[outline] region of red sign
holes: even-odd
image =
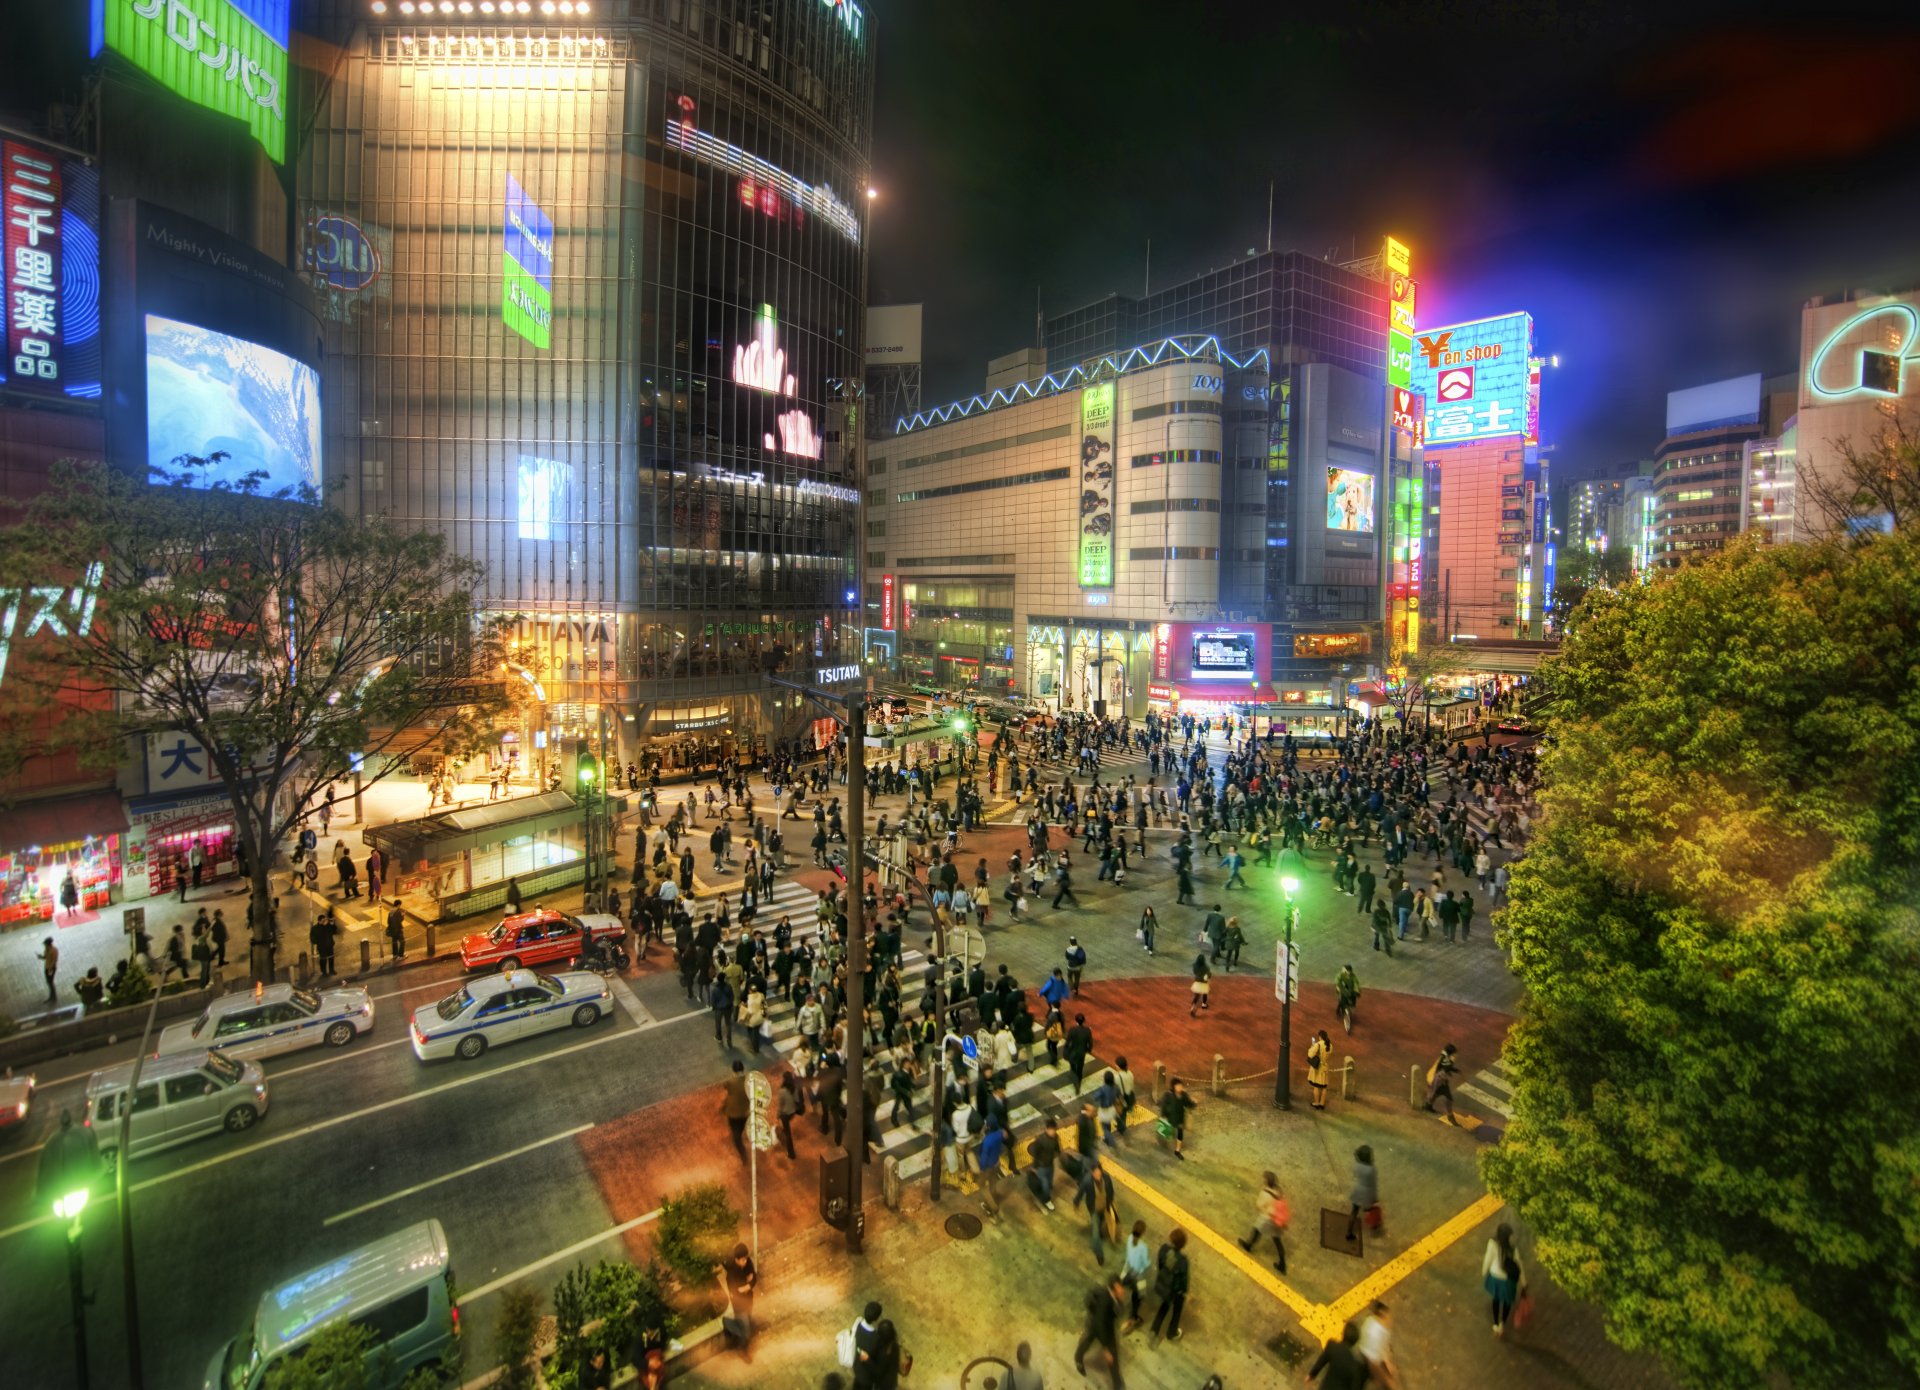
[[[883,630],[891,631],[895,629],[895,576],[891,574],[883,575],[882,591],[881,626]]]
[[[8,140],[4,144],[4,287],[8,369],[4,374],[15,386],[58,391],[61,362],[61,221],[62,185],[59,161],[49,151]]]
[[[1171,627],[1166,623],[1156,624],[1154,636],[1154,675],[1165,678],[1169,673],[1171,641],[1170,643]]]
[[[1149,683],[1149,700],[1176,702],[1180,699],[1180,692],[1172,686],[1156,683]]]

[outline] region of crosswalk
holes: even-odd
[[[1473,1129],[1490,1122],[1496,1129],[1503,1129],[1511,1122],[1514,1084],[1503,1063],[1497,1060],[1473,1074],[1470,1079],[1453,1087],[1457,1098],[1464,1098],[1474,1105],[1493,1112],[1496,1119],[1485,1121],[1463,1112],[1457,1115],[1462,1127]]]
[[[1031,1064],[1016,1063],[1013,1076],[1006,1077],[1010,1124],[1017,1138],[1038,1129],[1049,1113],[1064,1119],[1076,1104],[1072,1077],[1065,1063],[1048,1064],[1043,1043],[1036,1042]],[[895,1110],[890,1087],[884,1094],[874,1121],[879,1132],[871,1138],[878,1156],[897,1159],[904,1180],[925,1174],[936,1159],[934,1140],[936,1124],[928,1081],[923,1077],[914,1097],[914,1120],[890,1125]],[[819,895],[794,880],[777,882],[772,894],[761,899],[752,927],[768,933],[783,914],[791,917],[795,943],[819,936],[820,928],[815,909]],[[790,1055],[800,1044],[797,1006],[785,998],[768,1002],[765,1012],[774,1034],[761,1045],[781,1056]],[[928,958],[924,951],[908,943],[917,935],[910,931],[903,940],[902,978],[914,983],[911,998],[915,1002]],[[893,1069],[890,1057],[868,1058],[866,1066],[889,1080]],[[1098,1082],[1099,1063],[1090,1057],[1086,1069],[1089,1089]]]

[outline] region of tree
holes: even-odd
[[[58,463],[47,491],[15,512],[0,539],[0,587],[19,592],[53,580],[90,591],[92,611],[65,610],[75,630],[64,644],[16,643],[3,696],[11,730],[31,729],[52,710],[60,712],[53,739],[98,768],[115,766],[131,741],[136,756],[147,738],[164,736],[195,742],[231,803],[250,878],[255,973],[272,971],[269,874],[276,849],[350,771],[372,784],[404,766],[398,755],[425,743],[455,755],[470,751],[506,703],[495,636],[474,611],[479,566],[451,553],[440,534],[407,531],[385,518],[349,518],[310,491],[262,493],[257,476],[236,485],[201,485],[211,460],[184,458],[146,483],[96,464]]]
[[[1886,425],[1865,441],[1844,437],[1827,441],[1836,459],[1822,471],[1803,467],[1796,472],[1796,487],[1805,500],[1801,510],[1822,521],[1828,529],[1842,533],[1920,527],[1920,419],[1911,411],[1895,409],[1888,412]]]
[[[1430,702],[1431,683],[1442,675],[1470,670],[1470,650],[1461,644],[1447,642],[1422,647],[1414,653],[1402,653],[1396,659],[1397,685],[1391,696],[1404,726],[1415,710]]]
[[[372,1332],[365,1325],[345,1320],[337,1320],[325,1326],[300,1348],[274,1365],[266,1375],[263,1390],[368,1390],[367,1357],[375,1342]]]
[[[1562,551],[1558,558],[1553,595],[1554,611],[1563,634],[1573,626],[1582,603],[1592,591],[1615,590],[1629,583],[1633,578],[1632,551],[1626,546],[1613,546],[1604,551],[1573,549]]]
[[[1505,1053],[1517,1081],[1513,1123],[1502,1145],[1481,1158],[1484,1178],[1536,1231],[1539,1261],[1572,1294],[1599,1302],[1616,1342],[1657,1351],[1691,1385],[1764,1384],[1781,1374],[1806,1387],[1909,1383],[1920,1373],[1920,1130],[1912,1103],[1920,1019],[1911,1005],[1920,984],[1920,539],[1899,535],[1868,546],[1767,547],[1745,540],[1659,584],[1619,593],[1586,620],[1546,668],[1557,742],[1545,752],[1544,820],[1514,878],[1499,935],[1528,991]]]

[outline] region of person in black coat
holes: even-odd
[[[1123,1390],[1124,1385],[1118,1351],[1118,1327],[1121,1309],[1125,1304],[1126,1296],[1125,1285],[1115,1276],[1103,1286],[1089,1290],[1085,1301],[1086,1313],[1085,1324],[1074,1354],[1075,1367],[1083,1377],[1087,1374],[1084,1357],[1088,1349],[1096,1343],[1106,1348],[1110,1359],[1110,1373],[1114,1390]]]

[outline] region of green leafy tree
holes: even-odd
[[[718,1183],[698,1184],[664,1200],[655,1237],[655,1252],[662,1263],[692,1292],[712,1283],[717,1270],[734,1246],[740,1215],[732,1208],[725,1188]]]
[[[1920,1375],[1920,1129],[1912,1101],[1920,1043],[1920,879],[1920,543],[1901,535],[1860,546],[1767,547],[1745,542],[1654,585],[1621,593],[1589,616],[1546,669],[1558,742],[1545,755],[1544,819],[1515,877],[1499,935],[1528,991],[1505,1054],[1517,1081],[1514,1121],[1504,1143],[1481,1158],[1485,1179],[1536,1231],[1538,1260],[1571,1294],[1600,1303],[1616,1342],[1657,1352],[1693,1386],[1761,1385],[1780,1375],[1803,1387],[1910,1384]]]
[[[477,615],[472,595],[481,571],[436,533],[407,531],[384,517],[350,518],[309,491],[263,494],[258,480],[201,487],[212,460],[182,458],[147,483],[99,465],[62,462],[41,497],[11,507],[10,524],[0,534],[0,590],[55,584],[87,588],[92,610],[66,616],[76,629],[65,643],[15,643],[0,709],[0,762],[21,752],[57,710],[53,739],[102,769],[141,752],[146,739],[185,737],[199,744],[230,803],[252,882],[253,965],[258,976],[271,970],[269,869],[291,831],[357,768],[364,786],[402,767],[401,755],[425,745],[457,756],[472,750],[507,701],[495,633]]]
[[[1553,595],[1555,614],[1562,633],[1570,630],[1582,618],[1581,605],[1595,591],[1615,591],[1631,583],[1633,578],[1632,551],[1624,546],[1614,546],[1604,551],[1577,549],[1563,550],[1558,557]]]

